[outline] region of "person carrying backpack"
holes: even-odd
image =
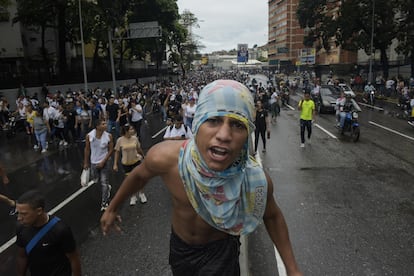
[[[179,115],[177,116],[176,116],[172,125],[167,128],[163,138],[165,139],[163,140],[182,140],[189,139],[193,137],[193,135],[190,128],[183,124],[183,117]]]

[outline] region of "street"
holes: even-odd
[[[274,195],[285,216],[296,257],[304,275],[389,275],[408,276],[414,274],[414,190],[412,184],[414,176],[414,130],[406,121],[391,117],[385,112],[365,107],[360,115],[361,133],[360,141],[355,143],[347,136],[341,136],[335,126],[335,117],[331,114],[318,115],[313,126],[312,143],[300,149],[299,122],[299,112],[295,107],[300,95],[292,95],[291,105],[294,109],[283,107],[276,124],[271,126],[271,137],[267,141],[267,153],[262,153],[260,140],[258,153],[263,166],[274,181]],[[71,226],[79,243],[84,275],[171,275],[168,264],[171,200],[166,189],[159,178],[155,178],[144,188],[149,202],[131,207],[126,203],[121,211],[122,220],[122,233],[113,233],[103,238],[98,225],[100,216],[99,208],[100,186],[94,185],[81,191],[78,195],[65,204],[55,213]],[[52,150],[46,155],[34,152],[24,133],[19,133],[15,139],[7,140],[1,132],[1,158],[8,161],[10,184],[1,188],[1,192],[16,197],[29,188],[37,187],[47,194],[49,210],[79,190],[83,149],[82,144],[65,149]],[[252,276],[278,275],[275,251],[262,224],[248,239],[248,265]],[[8,216],[8,208],[2,203],[0,207],[0,247],[1,275],[7,276],[14,275],[14,246],[3,246],[14,236],[15,218]],[[160,141],[161,137],[150,138],[164,126],[158,117],[151,117],[145,128],[143,146],[145,151],[154,143]],[[113,172],[110,181],[115,193],[122,180],[122,174]]]

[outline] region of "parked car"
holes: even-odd
[[[339,89],[340,88],[343,90],[346,95],[350,95],[353,98],[355,98],[356,95],[352,89],[347,85],[343,83],[339,83],[338,87],[339,85]]]
[[[313,94],[312,97],[315,103],[317,111],[319,114],[324,113],[335,113],[335,108],[336,100],[339,96],[338,91],[331,85],[321,85],[319,94],[317,95]]]

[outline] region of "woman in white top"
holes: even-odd
[[[195,100],[192,96],[191,98],[190,96],[188,104],[185,106],[184,113],[184,119],[185,125],[191,129],[192,129],[192,124],[195,112],[197,105],[195,104]]]

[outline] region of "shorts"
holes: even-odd
[[[135,163],[131,165],[126,165],[122,164],[124,171],[125,175],[127,175],[137,166],[141,163],[141,159],[140,161],[138,161]]]
[[[240,244],[239,237],[230,235],[226,238],[221,240],[212,241],[204,245],[190,245],[179,238],[172,230],[170,238],[170,247],[169,262],[173,275],[178,276],[193,276],[214,275],[239,276],[240,274],[239,258],[240,250]]]

